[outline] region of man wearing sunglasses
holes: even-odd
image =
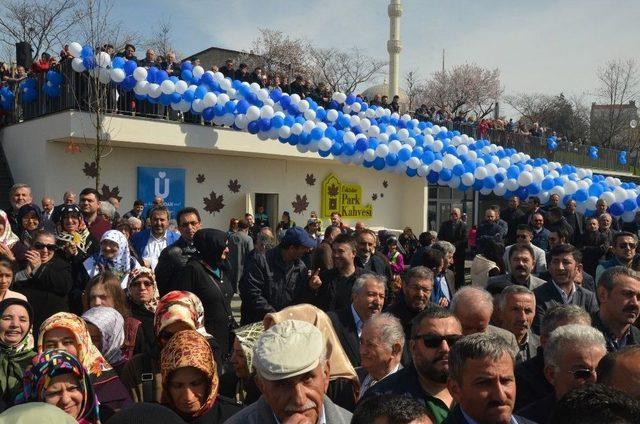
[[[605,339],[599,331],[587,325],[572,324],[559,327],[553,331],[545,348],[544,355],[545,366],[544,371],[546,378],[554,388],[554,392],[517,412],[528,419],[541,423],[549,422],[550,415],[559,399],[572,390],[587,384],[592,384],[596,382],[596,369],[599,362],[606,354]]]
[[[408,395],[424,403],[431,413],[436,424],[443,423],[446,418],[453,403],[453,399],[447,387],[447,381],[449,374],[449,355],[451,348],[462,336],[462,328],[456,317],[448,310],[440,306],[431,304],[415,317],[411,330],[411,339],[409,343],[409,348],[413,364],[398,371],[385,378],[367,391],[362,399],[384,394],[391,394]]]
[[[614,258],[604,262],[597,266],[595,276],[595,281],[598,282],[601,276],[606,269],[616,266],[622,266],[636,270],[640,269],[640,255],[637,254],[638,237],[634,233],[622,231],[615,234],[612,241],[611,247]]]

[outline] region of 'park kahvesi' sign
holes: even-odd
[[[322,205],[321,212],[323,217],[329,217],[334,212],[339,212],[344,218],[363,218],[367,219],[372,217],[373,207],[369,204],[363,204],[362,189],[360,185],[356,184],[343,183],[333,174],[329,174],[323,181],[322,186],[321,199]]]

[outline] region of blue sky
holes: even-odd
[[[404,13],[401,19],[401,35],[403,46],[401,57],[401,76],[413,69],[425,78],[441,67],[442,48],[446,50],[446,66],[471,62],[487,68],[500,68],[506,95],[516,92],[531,92],[577,94],[594,92],[597,85],[596,69],[610,59],[623,58],[640,58],[640,2],[631,0],[611,1],[584,0],[550,1],[457,1],[403,0]],[[247,50],[258,34],[258,27],[282,30],[292,36],[303,37],[321,47],[359,47],[372,56],[387,58],[385,43],[389,36],[387,9],[388,0],[373,0],[271,1],[267,0],[187,1],[180,2],[163,0],[127,2],[116,0],[115,13],[130,17],[125,25],[137,28],[142,34],[164,16],[170,19],[175,30],[174,43],[183,54],[190,54],[212,46]]]

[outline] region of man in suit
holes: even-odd
[[[356,279],[352,289],[351,297],[352,301],[349,307],[334,311],[328,313],[341,344],[351,363],[354,367],[360,366],[360,339],[363,329],[364,324],[375,315],[379,314],[382,310],[384,304],[385,294],[385,284],[382,278],[374,274],[367,273],[362,275]]]
[[[238,222],[238,230],[229,236],[228,240],[229,252],[229,261],[232,271],[232,283],[234,287],[234,292],[237,292],[238,285],[243,274],[245,261],[249,252],[253,251],[254,245],[253,240],[249,235],[249,224],[244,218]]]
[[[465,286],[458,291],[454,296],[451,305],[451,310],[456,317],[461,323],[463,335],[479,333],[490,333],[495,334],[503,338],[512,348],[514,352],[518,351],[518,345],[514,335],[508,331],[498,327],[489,324],[494,310],[493,299],[490,293],[483,289],[471,286]]]
[[[459,208],[453,208],[451,212],[451,219],[442,223],[438,233],[439,240],[448,242],[453,245],[453,264],[455,275],[455,287],[461,287],[464,283],[464,271],[465,255],[467,244],[468,231],[466,225],[461,219],[461,212]]]
[[[547,270],[546,252],[542,249],[532,244],[533,236],[533,229],[528,225],[524,224],[520,224],[516,231],[516,237],[517,241],[516,244],[526,245],[531,246],[534,253],[535,265],[534,272],[537,274],[541,273]],[[510,272],[509,257],[509,253],[514,244],[506,248],[503,258],[507,272]]]
[[[592,292],[575,283],[577,274],[581,271],[581,266],[582,259],[580,251],[570,244],[563,244],[555,247],[550,251],[551,262],[549,267],[549,271],[551,275],[551,281],[547,282],[534,290],[536,301],[536,314],[532,328],[536,334],[539,334],[540,328],[540,321],[546,310],[556,304],[571,304],[580,306],[590,313],[594,313],[598,310],[598,306],[595,294]]]
[[[444,423],[449,424],[461,424],[480,423],[507,424],[516,422],[520,424],[532,424],[529,420],[513,414],[516,392],[516,385],[514,375],[515,357],[510,345],[498,335],[480,333],[464,337],[453,346],[449,358],[449,368],[450,376],[447,386],[457,405],[453,408]],[[482,381],[482,388],[478,389],[478,381]]]
[[[487,284],[487,290],[491,292],[495,291],[501,291],[494,288],[500,287],[504,288],[505,286],[513,284],[522,286],[532,290],[545,283],[545,281],[531,274],[535,267],[535,263],[534,252],[532,246],[524,244],[515,244],[509,251],[508,259],[510,272],[489,278]]]
[[[405,340],[403,328],[399,320],[389,313],[375,315],[366,322],[362,330],[360,352],[362,367],[356,368],[361,386],[360,391],[360,398],[371,387],[388,376],[402,369],[401,360]]]
[[[508,224],[508,229],[507,236],[504,243],[508,245],[512,244],[516,242],[516,231],[518,224],[523,220],[524,212],[520,208],[520,200],[518,196],[512,196],[508,202],[508,207],[500,211],[500,217]]]
[[[148,268],[155,269],[162,250],[169,246],[173,245],[179,238],[179,234],[168,230],[169,225],[170,213],[168,209],[164,206],[157,206],[150,211],[149,216],[151,223],[151,227],[132,235],[131,242],[139,257],[143,260]]]
[[[370,272],[372,272],[385,277],[390,282],[392,277],[390,266],[386,257],[382,254],[376,251],[377,240],[377,236],[375,232],[369,229],[364,229],[358,233],[356,237],[357,249],[357,255],[355,261],[356,266]]]
[[[532,222],[531,226],[533,231],[531,243],[536,246],[545,251],[545,252],[549,251],[549,230],[544,227],[544,223],[545,217],[540,213],[534,213],[531,218]]]
[[[248,406],[230,418],[226,423],[233,424],[273,424],[285,422],[308,422],[313,423],[324,422],[334,424],[350,424],[352,414],[332,402],[325,394],[329,384],[330,370],[323,334],[316,327],[307,322],[295,320],[286,320],[266,330],[257,341],[254,348],[253,365],[256,370],[256,383],[262,394],[258,401]]]
[[[605,340],[600,332],[590,326],[573,324],[559,327],[552,333],[545,349],[544,360],[545,366],[544,370],[545,376],[554,388],[553,392],[517,412],[524,417],[538,423],[548,423],[557,401],[567,393],[579,387],[596,382],[596,369],[599,362],[606,354]]]
[[[546,378],[544,372],[544,350],[551,334],[555,329],[565,325],[574,324],[578,324],[590,326],[591,322],[590,315],[584,310],[578,306],[574,305],[555,305],[546,311],[541,323],[540,340],[540,345],[536,356],[524,362],[517,364],[515,369],[516,383],[518,387],[516,401],[516,411],[532,403],[545,397],[553,391],[553,387]]]
[[[579,248],[581,248],[582,237],[584,233],[584,215],[576,210],[576,200],[569,200],[566,204],[563,214],[566,221],[573,229],[573,236],[570,243]]]
[[[518,352],[516,356],[516,363],[520,363],[530,359],[536,356],[540,342],[539,337],[531,331],[531,326],[535,313],[535,297],[533,293],[529,288],[518,285],[512,285],[505,288],[500,294],[498,298],[498,305],[500,320],[500,327],[512,333],[515,337],[518,344]]]
[[[452,255],[451,251],[454,246],[448,242],[437,242],[431,250],[424,254],[424,265],[434,272],[434,285],[431,297],[431,302],[445,307],[449,307],[452,298],[455,292],[455,279],[452,271],[448,268]],[[439,246],[436,248],[436,244]],[[445,253],[447,251],[450,253]]]

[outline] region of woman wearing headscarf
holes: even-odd
[[[204,310],[199,298],[192,293],[181,291],[171,291],[161,298],[157,307],[154,319],[154,332],[155,348],[151,351],[136,355],[124,366],[122,374],[122,381],[128,389],[134,402],[161,402],[162,380],[160,370],[160,350],[176,332],[189,329],[195,330],[207,339],[213,351],[217,351],[217,345],[215,339],[204,329]]]
[[[75,356],[63,350],[49,350],[34,358],[32,367],[25,375],[23,394],[16,399],[17,403],[31,402],[45,402],[61,409],[74,418],[78,424],[95,424],[100,422],[99,415],[99,404],[90,379],[90,375]]]
[[[15,243],[19,241],[19,239],[17,235],[13,233],[10,223],[7,216],[6,212],[0,209],[0,245],[5,247],[11,249]]]
[[[121,382],[116,372],[93,344],[85,322],[79,316],[69,313],[58,313],[46,320],[41,326],[37,346],[38,353],[53,349],[65,350],[78,358],[80,362],[89,374],[97,396],[102,406],[111,410],[116,411],[131,402],[126,389]]]
[[[330,383],[327,392],[327,396],[338,405],[353,412],[359,391],[359,380],[356,372],[349,360],[334,330],[330,319],[327,314],[315,306],[308,304],[299,304],[285,308],[278,312],[267,314],[263,321],[265,330],[285,320],[291,319],[305,321],[312,324],[321,331],[327,344],[328,359],[330,364]]]
[[[124,234],[116,230],[109,230],[104,233],[100,242],[100,250],[88,258],[83,263],[89,279],[106,270],[108,270],[119,276],[123,287],[126,287],[128,276],[131,270],[140,267],[139,263],[130,255],[129,244]]]
[[[30,332],[33,321],[33,313],[29,304],[24,300],[12,298],[0,301],[0,394],[4,403],[8,406],[12,405],[15,398],[22,390],[22,379],[24,370],[31,364],[31,360],[35,355],[33,348],[33,340],[30,336]]]
[[[217,369],[209,343],[201,334],[194,330],[185,330],[174,334],[162,350],[161,357],[161,370],[163,385],[162,404],[169,407],[181,416],[186,422],[193,423],[213,424],[222,423],[240,410],[241,406],[230,399],[219,396],[218,391],[219,383]]]
[[[124,325],[124,320],[121,314],[113,308],[104,306],[97,306],[86,311],[81,317],[86,323],[93,345],[96,346],[108,363],[120,374],[122,368],[126,362],[122,349],[125,340]]]
[[[140,267],[131,271],[127,282],[126,293],[131,316],[139,321],[146,344],[145,351],[151,351],[155,342],[154,325],[154,316],[159,300],[159,296],[154,273],[150,268]]]
[[[255,372],[252,368],[253,352],[253,348],[257,340],[264,331],[264,327],[261,321],[237,328],[234,332],[234,336],[231,355],[229,361],[232,369],[224,373],[220,378],[220,394],[234,399],[245,406],[257,401],[261,394],[254,381]]]
[[[34,238],[38,230],[42,229],[42,214],[40,208],[34,204],[25,204],[18,210],[17,219],[18,227],[17,236],[19,237],[19,241],[14,244],[12,248],[12,251],[20,268],[23,269],[26,264],[25,254],[30,248],[34,241]]]
[[[231,331],[238,326],[233,318],[230,301],[233,296],[233,289],[230,281],[225,274],[228,270],[228,264],[225,258],[229,250],[227,246],[227,236],[225,232],[214,229],[200,229],[195,234],[193,240],[194,247],[198,250],[198,255],[192,258],[179,275],[178,280],[181,288],[198,296],[205,308],[204,313],[204,326],[216,339],[220,348],[220,355],[224,358],[230,351],[230,343]]]

